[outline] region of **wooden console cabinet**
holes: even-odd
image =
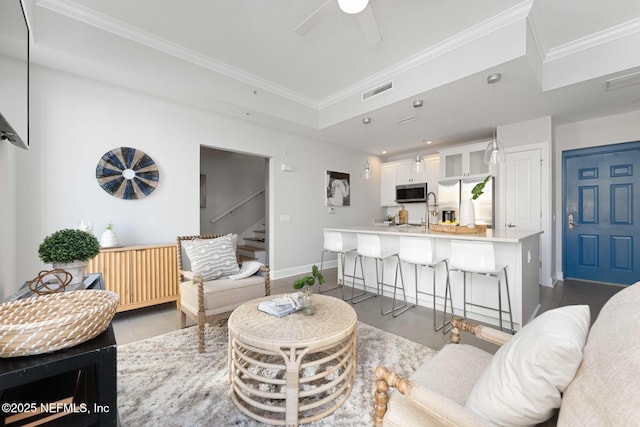
[[[102,249],[98,255],[90,261],[87,267],[87,273],[102,272],[106,289],[115,292],[120,296],[120,303],[117,309],[118,312],[174,301],[178,301],[178,279],[176,248],[176,244],[133,246]]]

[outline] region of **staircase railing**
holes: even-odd
[[[227,216],[231,214],[236,210],[261,195],[265,192],[265,187],[256,192],[237,203],[212,219],[210,221],[211,224],[214,224],[222,219]]]

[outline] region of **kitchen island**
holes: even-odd
[[[325,228],[325,231],[336,231],[344,233],[363,233],[380,235],[383,245],[398,248],[400,236],[424,239],[432,239],[436,258],[450,257],[450,240],[486,241],[494,243],[497,265],[507,265],[507,270],[514,325],[515,329],[519,329],[536,315],[539,309],[539,236],[542,231],[489,230],[481,234],[463,234],[427,231],[424,226],[401,226],[371,226],[336,228]],[[483,276],[467,274],[467,300],[475,304],[497,307],[497,288],[495,279]],[[463,273],[452,272],[450,278],[455,316],[463,316]],[[498,312],[474,306],[467,306],[467,317],[494,325],[498,325]],[[436,308],[443,311],[446,271],[443,264],[436,270]],[[404,265],[403,268],[407,300],[415,304],[416,297],[413,267]],[[419,279],[419,290],[431,293],[433,276],[429,269],[423,267]],[[375,289],[375,265],[373,260],[368,259],[365,265],[368,290]],[[385,264],[384,284],[394,284],[396,264],[395,260],[387,260]],[[345,268],[347,275],[352,275],[354,267],[355,253],[349,253],[345,260],[345,265],[337,268]],[[434,301],[427,295],[421,294],[417,304],[431,308]],[[503,291],[503,308],[507,307],[506,295]],[[392,296],[392,290],[385,288],[385,296]],[[351,286],[351,281],[347,276],[345,286]],[[362,289],[361,282],[356,281],[356,288]],[[345,296],[349,296],[351,291],[345,288]],[[359,267],[356,274],[360,274]]]

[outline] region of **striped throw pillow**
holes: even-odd
[[[182,242],[191,265],[191,270],[194,275],[201,275],[205,281],[217,279],[226,276],[238,273],[239,269],[236,256],[234,240],[231,234],[213,239],[198,239]]]

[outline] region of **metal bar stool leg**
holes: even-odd
[[[366,283],[364,270],[362,258],[363,259],[362,255],[357,255],[356,259],[354,262],[354,271],[352,283],[352,295],[350,299],[351,303],[354,304],[364,301],[373,297],[377,297],[377,292],[376,294],[372,294],[365,296],[367,294],[366,287]],[[355,293],[356,266],[356,262],[359,258],[361,270],[363,285],[363,292],[359,293],[358,295],[354,295]],[[357,300],[354,299],[362,296],[364,297]]]
[[[395,255],[397,262],[396,274],[394,284],[394,290],[393,295],[392,306],[391,310],[384,311],[382,297],[380,303],[381,314],[386,315],[391,313],[394,318],[398,316],[406,311],[411,307],[407,304],[406,300],[406,296],[403,279],[401,282],[403,297],[403,304],[397,307],[395,305],[396,301],[397,289],[397,277],[398,269],[400,262],[399,256]],[[378,259],[376,259],[376,276],[378,283],[380,295],[382,294],[384,287],[384,281],[380,282],[378,275],[378,271],[377,266]],[[382,280],[384,280],[384,260],[380,260],[382,263]],[[404,277],[401,274],[401,280]]]
[[[445,292],[444,303],[443,324],[440,329],[442,329],[445,334],[451,330],[451,327],[445,328],[446,324],[451,325],[451,321],[454,316],[454,311],[451,292],[449,272],[448,263],[446,259],[442,261],[444,263],[446,271],[446,277]],[[447,296],[449,297],[449,301],[451,304],[451,308],[452,314],[448,321],[446,320],[447,308]]]
[[[322,293],[326,293],[335,289],[342,288],[342,285],[340,285],[340,275],[338,270],[337,279],[337,285],[328,289],[320,287],[320,289],[319,293],[324,294]],[[324,256],[326,252],[334,252],[324,249],[322,252],[321,258],[321,262],[320,271],[324,271],[323,268],[323,262]],[[343,252],[335,252],[339,257],[345,253]],[[343,265],[343,284],[344,282],[344,263]],[[343,293],[344,295],[344,290]]]
[[[500,330],[503,331],[502,305],[501,296],[501,281],[499,275],[498,275],[496,276],[495,276],[498,282],[498,306],[499,320]]]
[[[510,298],[510,293],[509,289],[507,272],[506,267],[503,269],[505,278],[505,283],[507,294],[510,321],[511,331],[512,334],[515,334],[514,326],[513,325],[512,310]]]

